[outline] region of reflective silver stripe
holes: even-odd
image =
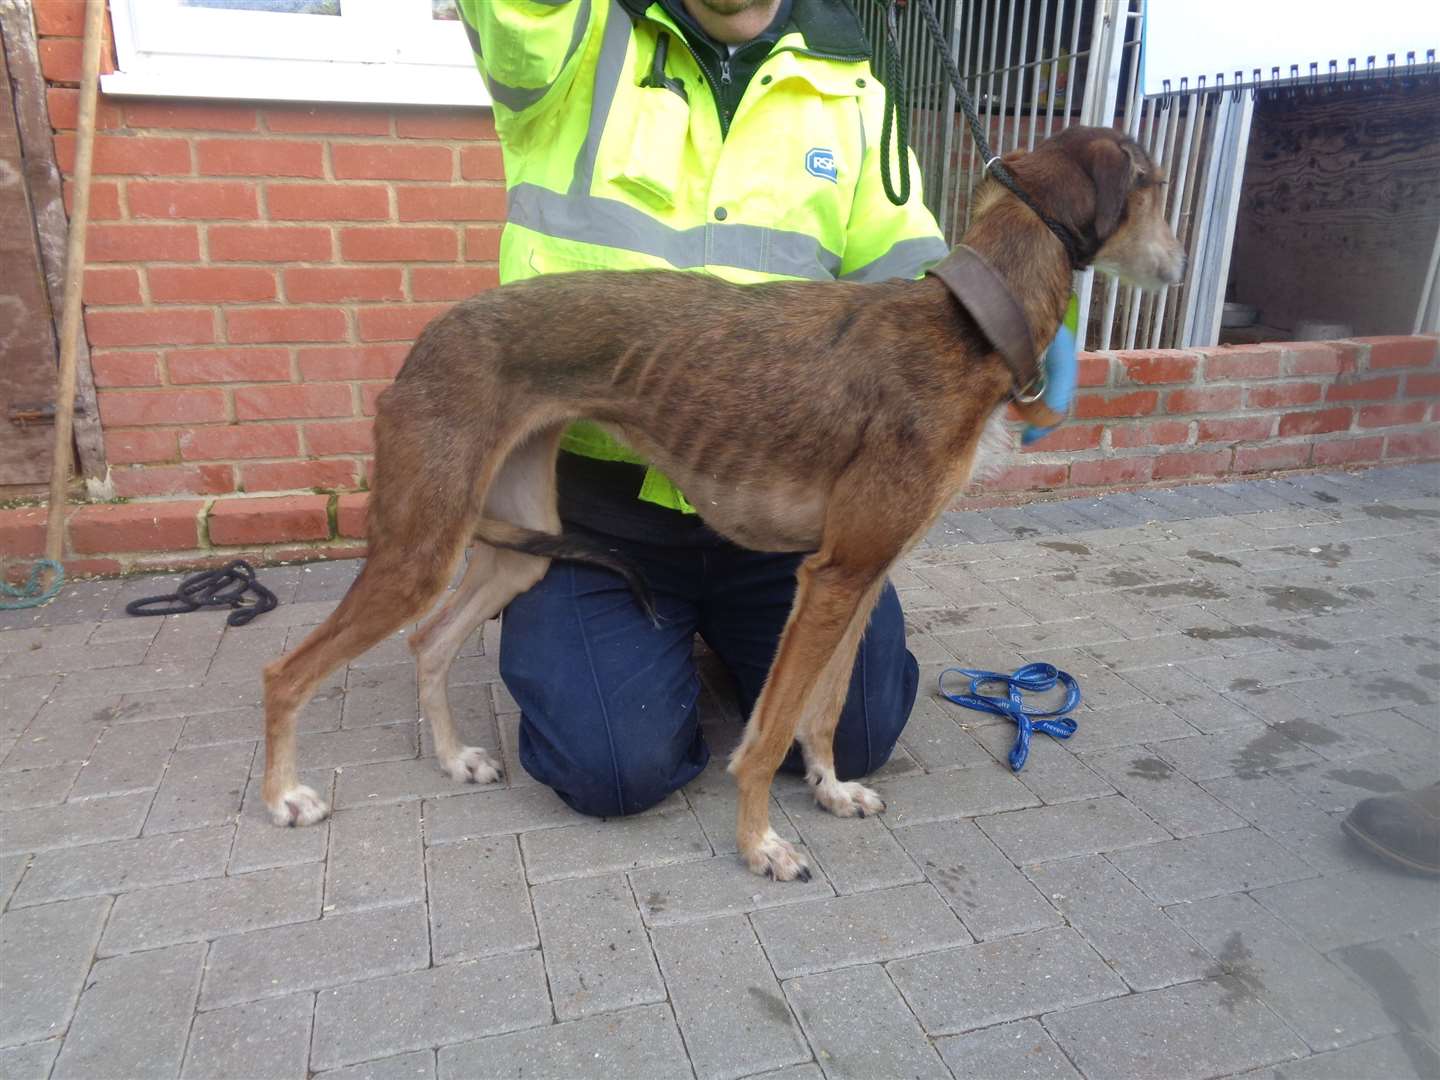
[[[917,237],[897,242],[885,253],[869,263],[842,275],[842,280],[854,282],[872,282],[897,278],[912,279],[917,277],[927,268],[948,254],[948,247],[940,237]]]
[[[553,85],[553,81],[542,86],[531,88],[512,87],[487,75],[485,81],[493,100],[514,112],[518,112],[533,105],[543,98]],[[559,70],[563,71],[573,57],[583,39],[589,21],[592,0],[580,0],[580,7],[575,16],[571,38]],[[536,2],[557,6],[572,0],[536,0]]]
[[[632,24],[628,14],[616,0],[609,0],[606,24],[596,69],[591,113],[585,140],[576,158],[570,189],[572,194],[588,194],[593,178],[595,165],[611,107],[615,98],[631,38]]]
[[[832,280],[840,270],[840,257],[824,248],[812,235],[742,224],[711,223],[686,229],[673,229],[620,201],[571,193],[563,194],[524,182],[509,190],[508,221],[549,237],[653,255],[680,269],[716,265],[813,280]]]

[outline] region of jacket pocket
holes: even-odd
[[[680,183],[690,118],[689,104],[676,91],[662,87],[643,87],[635,90],[624,104],[629,106],[624,122],[630,127],[614,142],[618,152],[602,173],[604,179],[655,208],[667,209],[674,205]]]

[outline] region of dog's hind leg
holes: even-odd
[[[482,434],[456,456],[447,416],[434,414],[417,421],[419,411],[430,407],[421,394],[396,383],[382,397],[377,423],[377,476],[368,511],[369,552],[363,569],[332,614],[294,650],[265,668],[266,765],[261,795],[277,824],[308,824],[323,818],[329,809],[314,791],[299,784],[295,758],[297,715],[322,679],[390,634],[420,617],[444,590],[455,564],[478,523],[483,495],[508,449],[523,432],[515,420],[506,431],[498,424],[473,424]]]
[[[551,560],[478,542],[472,547],[469,566],[457,591],[409,643],[416,657],[422,715],[431,725],[437,760],[442,770],[458,781],[489,783],[500,777],[500,766],[485,749],[461,744],[448,701],[447,674],[462,645],[482,624],[499,613],[512,599],[541,580]],[[560,433],[538,432],[509,455],[486,495],[485,517],[547,532],[559,532],[560,525],[555,505],[555,457]]]

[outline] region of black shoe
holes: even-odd
[[[1341,824],[1345,832],[1374,853],[1391,862],[1425,874],[1440,876],[1440,783],[1417,790],[1364,799],[1356,805]]]

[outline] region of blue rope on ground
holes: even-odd
[[[1016,741],[1008,757],[1013,772],[1019,772],[1027,760],[1032,734],[1036,731],[1061,739],[1069,738],[1077,729],[1077,721],[1063,716],[1079,706],[1081,694],[1078,684],[1072,676],[1047,663],[1033,663],[1022,666],[1010,675],[991,671],[951,668],[941,672],[938,682],[941,696],[961,706],[1006,717],[1015,723],[1018,729]],[[1024,705],[1022,693],[1043,693],[1053,689],[1058,685],[1065,687],[1066,697],[1059,707],[1051,710],[1027,709]],[[951,693],[944,688],[945,676],[956,674],[970,678],[969,693]],[[989,695],[982,692],[981,686],[999,683],[1005,686],[1004,695]]]
[[[63,566],[58,562],[47,559],[40,559],[35,563],[25,584],[21,586],[12,586],[0,577],[0,610],[15,610],[42,606],[58,595],[64,580]],[[49,586],[43,589],[40,584],[43,574],[48,570],[53,572],[53,578]]]

